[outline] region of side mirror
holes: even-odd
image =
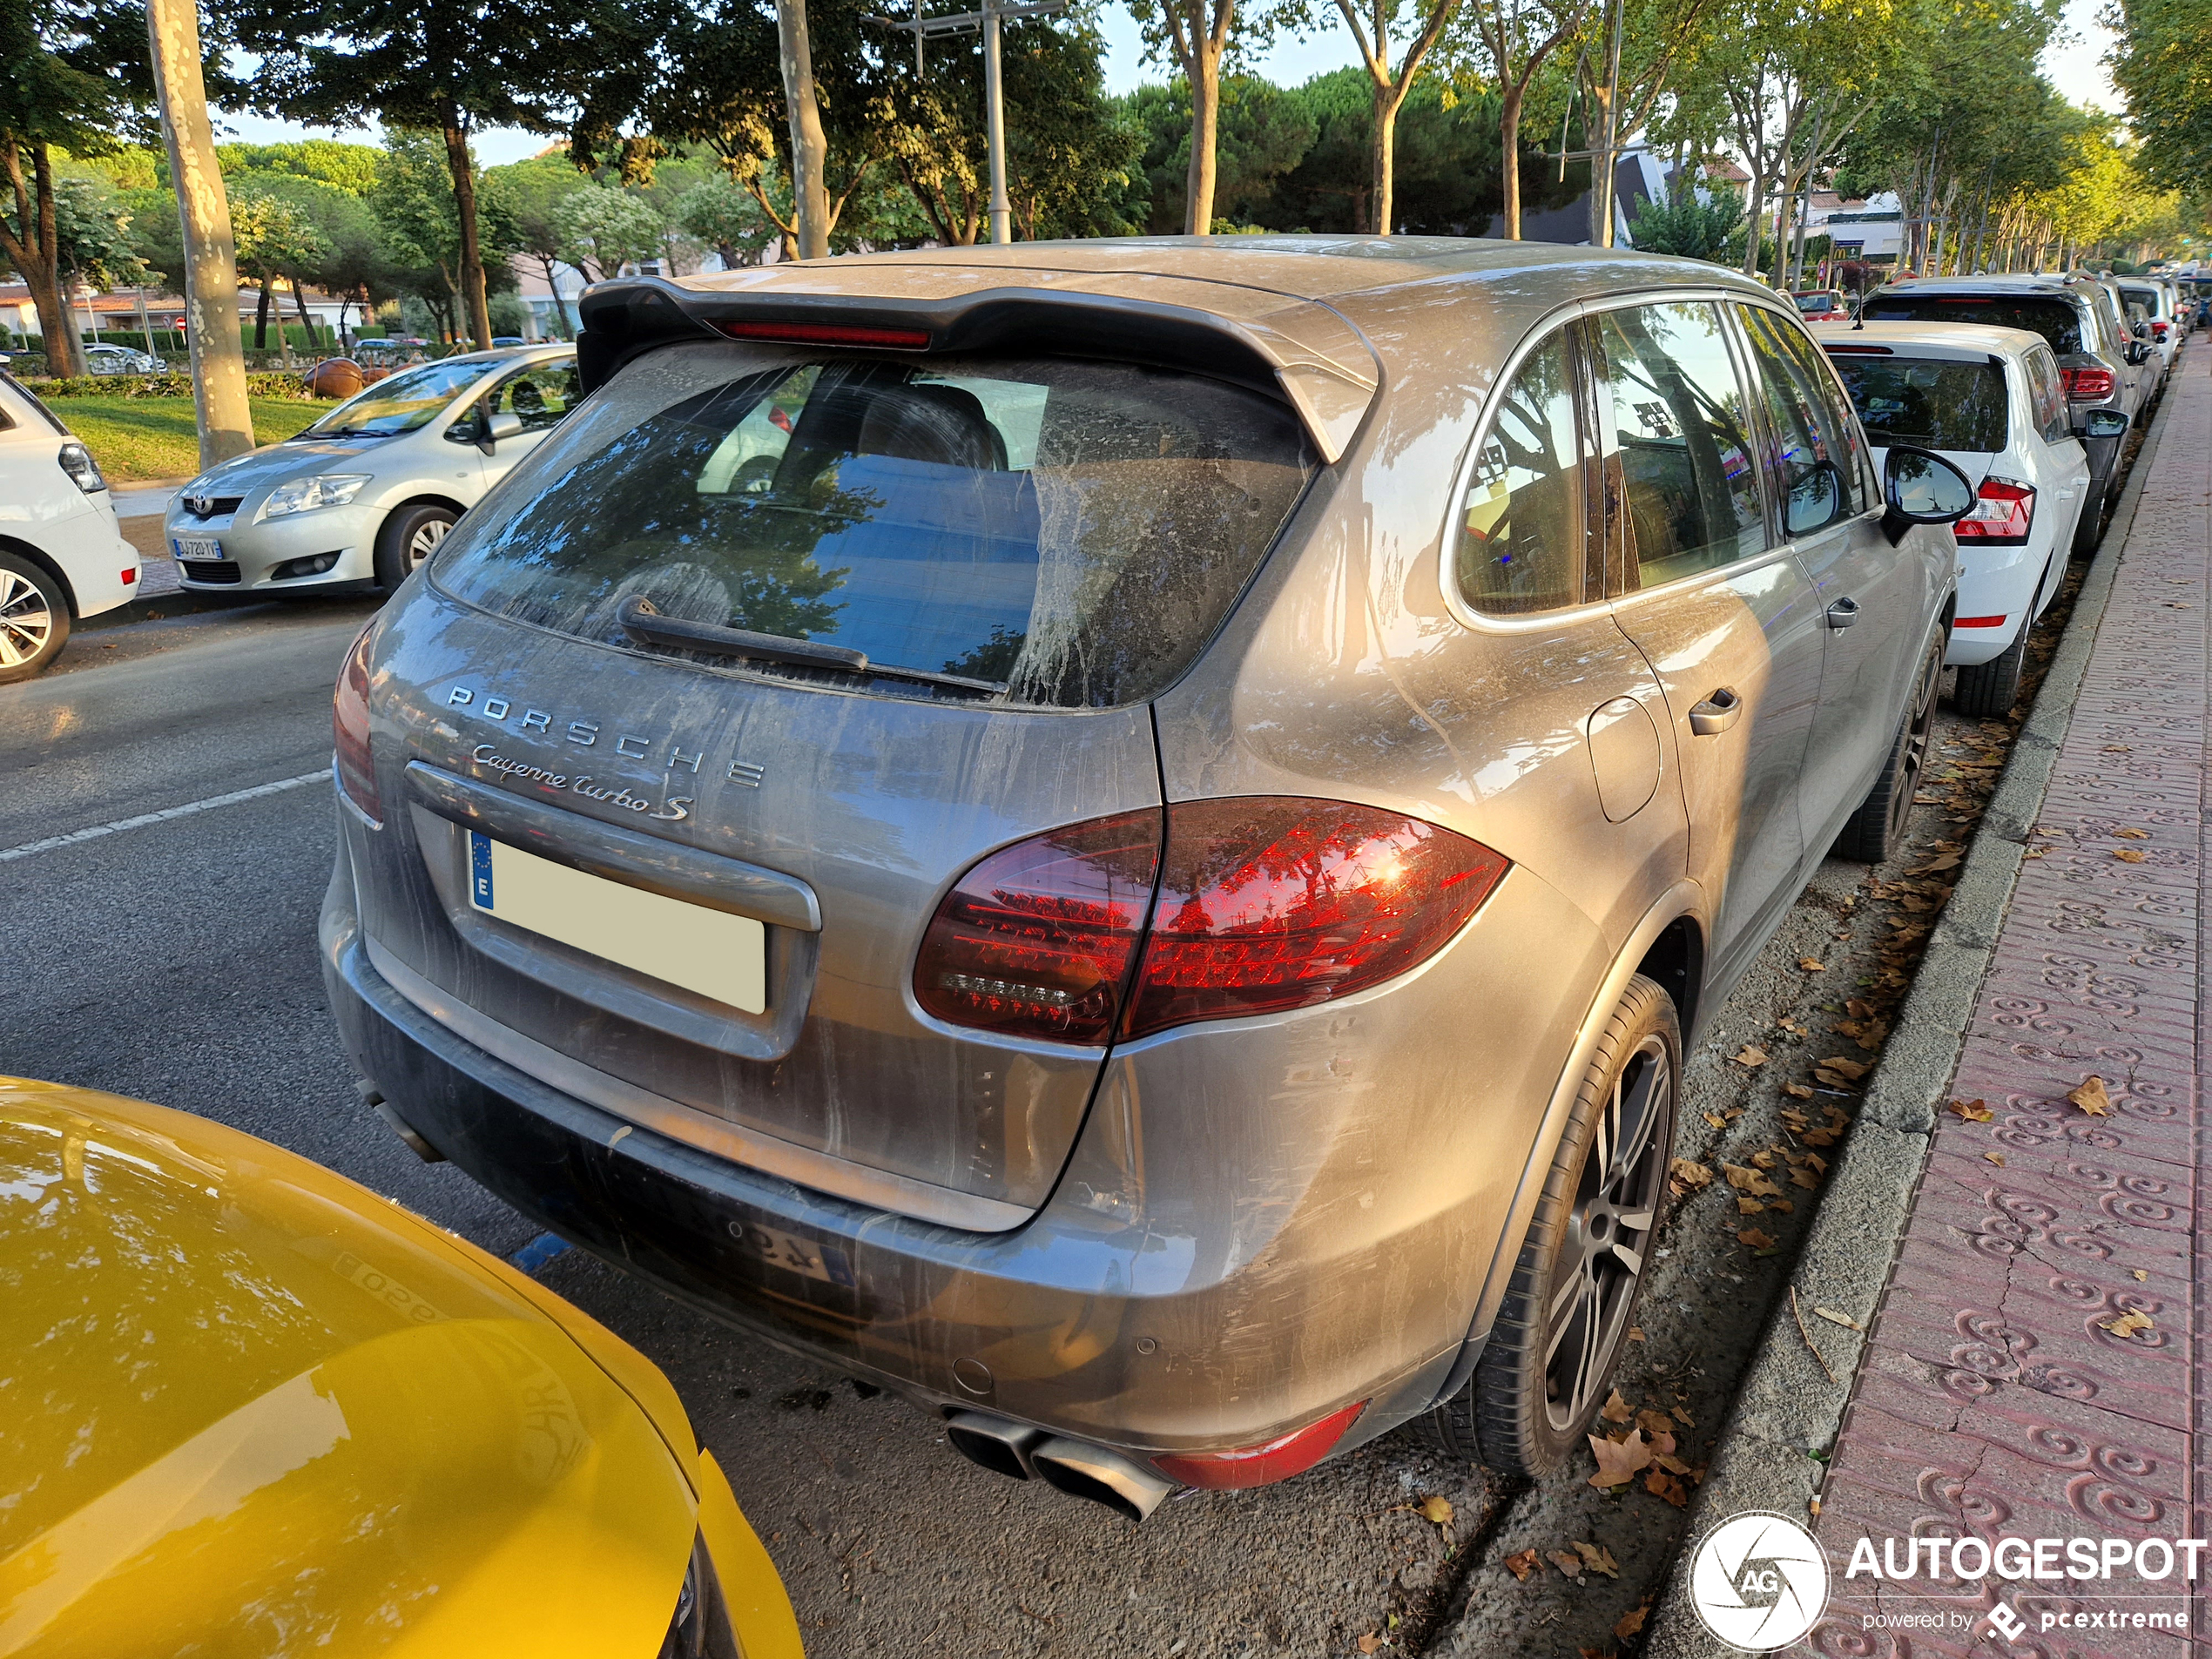
[[[1818,529],[1832,523],[1840,509],[1844,495],[1841,476],[1834,462],[1824,460],[1811,462],[1797,470],[1791,482],[1785,509],[1788,530],[1794,535]]]
[[[481,417],[476,411],[472,410],[448,427],[443,435],[446,441],[460,444],[477,444],[483,441]]]
[[[1885,466],[1885,529],[1892,545],[1898,544],[1911,527],[1919,524],[1952,524],[1973,509],[1976,498],[1973,485],[1957,467],[1933,452],[1906,446],[1890,447]]]
[[[513,412],[497,412],[490,415],[486,425],[485,435],[488,442],[495,443],[500,439],[518,436],[525,428],[522,416]]]
[[[2129,416],[2122,411],[2109,409],[2096,409],[2091,411],[2081,424],[2075,428],[2076,435],[2090,439],[2118,437],[2127,430],[2130,423]]]
[[[2125,361],[2131,366],[2140,367],[2148,361],[2151,348],[2147,343],[2137,340],[2131,340],[2124,346]]]

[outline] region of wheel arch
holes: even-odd
[[[0,550],[16,555],[36,566],[59,583],[65,601],[69,607],[72,624],[80,620],[79,602],[67,574],[53,558],[34,545],[16,537],[0,535]]]

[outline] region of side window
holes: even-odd
[[[1856,514],[1860,472],[1849,438],[1850,425],[1823,395],[1825,371],[1804,361],[1794,349],[1790,327],[1761,307],[1739,307],[1762,385],[1774,440],[1773,469],[1782,488],[1786,529],[1792,537],[1815,533]]]
[[[2054,360],[2046,347],[2031,351],[2027,360],[2030,397],[2036,423],[2046,442],[2060,442],[2071,436],[2069,415],[2062,381]]]
[[[1610,411],[1617,451],[1608,456],[1608,473],[1618,468],[1617,487],[1608,490],[1621,502],[1624,586],[1644,589],[1729,563],[1764,550],[1765,526],[1744,397],[1724,336],[1716,303],[1678,301],[1604,312],[1595,318],[1603,381],[1598,401]]]
[[[542,430],[557,424],[580,398],[575,364],[556,361],[523,370],[498,384],[489,408],[492,415],[512,415],[520,419],[522,431]]]
[[[1561,329],[1530,353],[1496,401],[1489,426],[1480,441],[1460,520],[1454,563],[1460,591],[1471,605],[1491,615],[1524,614],[1577,604],[1585,598],[1581,455],[1575,406],[1575,354],[1568,330]]]

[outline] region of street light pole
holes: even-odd
[[[988,156],[990,197],[988,212],[991,243],[1006,246],[1011,243],[1010,209],[1006,178],[1000,12],[994,0],[982,0],[986,81],[987,143]]]

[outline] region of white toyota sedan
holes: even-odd
[[[2067,554],[2090,485],[2090,466],[2080,438],[2124,432],[2128,416],[2113,410],[2084,411],[2088,426],[2074,428],[2058,362],[2042,336],[2023,330],[1973,324],[1878,323],[1858,327],[1823,327],[1811,330],[1845,382],[1881,466],[1892,444],[1932,450],[1959,468],[1977,488],[1977,505],[1952,526],[1959,550],[1958,599],[1945,662],[1959,668],[1953,705],[1969,716],[2003,716],[2017,698],[2028,632],[2063,583]]]

